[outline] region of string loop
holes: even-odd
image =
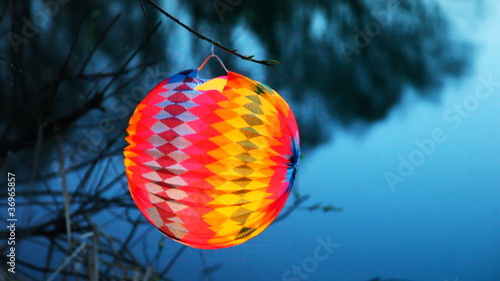
[[[213,39],[212,38],[211,51],[211,55],[215,55],[214,50],[214,49],[215,43],[214,45],[215,40]]]

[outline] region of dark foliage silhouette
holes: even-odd
[[[186,248],[181,247],[171,254],[168,264],[155,263],[165,252],[162,238],[155,253],[146,253],[143,260],[133,249],[139,248],[151,229],[140,227],[146,222],[135,209],[127,188],[121,162],[126,124],[135,106],[157,82],[176,71],[173,66],[178,48],[192,47],[194,57],[205,58],[208,44],[185,33],[186,45],[168,34],[183,30],[146,1],[73,1],[69,0],[35,1],[8,1],[0,3],[0,95],[2,100],[0,114],[0,162],[2,173],[16,173],[18,186],[16,198],[19,220],[17,242],[39,250],[42,260],[34,262],[28,258],[18,257],[18,280],[35,280],[63,276],[92,280],[164,280]],[[398,103],[408,89],[414,89],[420,96],[431,97],[448,77],[458,77],[466,71],[470,59],[465,54],[471,50],[465,42],[459,41],[450,34],[448,21],[438,4],[432,5],[418,1],[268,1],[246,1],[222,10],[210,1],[182,1],[173,14],[209,38],[214,38],[230,49],[244,48],[239,52],[251,56],[246,46],[234,45],[238,28],[255,37],[266,57],[255,58],[277,60],[280,64],[272,68],[249,62],[219,50],[221,58],[235,69],[244,64],[252,64],[256,72],[263,72],[267,83],[289,98],[298,118],[304,147],[311,149],[328,139],[330,124],[337,123],[347,127],[360,123],[369,124],[383,119]],[[284,219],[308,199],[297,191],[289,207],[277,221]],[[111,221],[127,230],[119,236],[107,233]],[[223,265],[207,266],[201,274],[208,278],[214,271],[223,270]],[[303,210],[338,210],[330,205],[315,204]],[[0,200],[5,200],[6,194],[1,193]],[[2,229],[2,238],[9,234]],[[2,268],[6,264],[2,254]]]

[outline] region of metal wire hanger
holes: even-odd
[[[211,51],[211,55],[208,56],[202,63],[198,68],[197,70],[200,71],[203,69],[206,64],[211,58],[215,57],[226,72],[227,73],[229,73],[228,69],[225,66],[221,59],[216,55],[215,56],[214,49],[214,39],[212,39]]]

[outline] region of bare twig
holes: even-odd
[[[53,237],[50,241],[48,248],[47,255],[45,263],[45,268],[50,268],[50,266],[52,262],[54,251],[55,243]],[[44,278],[42,279],[46,280],[46,276],[50,273],[48,272],[44,272]]]
[[[53,129],[56,127],[62,131],[68,127],[79,119],[93,109],[97,108],[101,105],[102,95],[97,93],[81,107],[74,110],[72,112],[65,116],[47,123],[43,123],[43,141],[53,136],[57,131]],[[8,141],[3,144],[3,148],[0,152],[0,157],[5,156],[7,151],[15,152],[30,146],[31,142],[35,140],[39,133],[35,131],[36,132],[31,132],[20,138],[12,141]]]
[[[44,121],[40,121],[37,128],[37,134],[35,146],[33,164],[33,168],[31,176],[30,183],[28,186],[28,191],[27,202],[32,202],[32,197],[31,195],[34,189],[35,181],[36,177],[38,173],[38,165],[41,152],[41,148],[43,139],[43,127],[41,123]],[[25,216],[25,224],[30,225],[33,218],[32,216]],[[31,204],[28,204],[27,209],[26,207],[26,212],[29,213],[31,212]]]
[[[143,280],[144,281],[149,281],[154,271],[152,267],[150,266],[148,266],[144,275]]]
[[[213,281],[213,280],[210,275],[213,271],[213,267],[209,266],[208,265],[204,254],[204,250],[201,250],[200,248],[199,253],[202,266],[202,277],[206,277],[209,281]]]
[[[131,55],[122,66],[119,70],[120,71],[121,71],[125,70],[128,65],[133,59],[147,44],[151,39],[153,35],[157,30],[161,24],[160,20],[153,28],[146,37],[146,38],[142,43]],[[102,92],[105,93],[111,86],[115,81],[118,77],[113,77],[111,81],[106,85]]]
[[[66,171],[64,163],[64,158],[62,148],[62,146],[59,135],[56,136],[57,148],[58,158],[60,166],[60,171],[61,183],[63,191],[64,201],[64,214],[66,225],[67,236],[68,248],[68,253],[72,248],[72,241],[71,224],[70,207],[71,195],[69,194],[67,180],[66,175]]]
[[[92,251],[88,253],[88,268],[89,280],[92,281],[98,281],[99,279],[99,241],[98,232],[90,218],[90,216],[86,216],[86,220],[89,225],[93,230],[93,231],[86,234],[80,236],[80,239],[83,239],[84,236],[90,237],[91,235],[92,241]]]
[[[106,37],[108,33],[119,18],[120,18],[121,14],[118,14],[118,15],[114,17],[110,24],[106,27],[100,38],[99,38],[91,51],[84,62],[79,72],[79,75],[82,75],[84,73],[85,69],[93,55],[97,49],[104,40]]]
[[[159,6],[155,2],[151,0],[147,0],[148,3],[163,14],[181,26],[201,39],[206,41],[212,44],[229,53],[239,57],[239,58],[268,66],[274,66],[280,63],[275,60],[257,60],[253,59],[254,55],[246,56],[241,54],[236,50],[227,48],[219,42],[209,38],[203,35],[187,25],[183,23],[178,19],[174,17]]]
[[[90,80],[107,78],[124,75],[134,71],[138,69],[141,69],[150,65],[152,63],[148,63],[146,64],[140,64],[121,71],[107,72],[103,72],[87,74],[83,74],[71,75],[66,78],[68,79],[77,79]]]
[[[308,200],[310,196],[308,195],[302,195],[298,197],[295,197],[295,199],[294,203],[283,212],[275,219],[273,223],[276,223],[285,219],[295,210],[303,203],[307,200]]]
[[[174,256],[166,266],[162,272],[161,271],[160,276],[165,276],[170,270],[173,266],[179,259],[180,257],[186,249],[188,247],[184,245],[182,245],[178,250]]]
[[[18,71],[20,73],[24,73],[24,71],[20,69],[16,69],[16,67],[9,61],[4,57],[1,54],[0,56],[0,60],[5,62],[11,69],[13,71]]]
[[[47,281],[50,281],[55,280],[55,279],[63,269],[65,267],[82,251],[84,250],[86,246],[86,242],[82,242],[78,248],[68,257],[65,258],[63,262],[57,269],[49,278]]]
[[[148,15],[148,13],[146,9],[144,4],[144,0],[140,0],[141,7],[143,11],[144,14],[147,15]]]
[[[64,80],[64,77],[68,71],[69,66],[72,58],[77,47],[77,43],[80,36],[81,31],[87,17],[88,16],[84,15],[79,22],[77,30],[69,50],[64,62],[60,69],[58,77],[53,85],[53,87],[43,101],[45,105],[41,107],[40,117],[44,118],[50,114],[52,107],[55,103],[54,102],[55,98],[59,91],[60,86]]]

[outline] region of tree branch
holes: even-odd
[[[275,60],[257,60],[253,59],[254,55],[247,56],[239,54],[237,50],[232,50],[226,47],[219,42],[208,38],[180,21],[180,20],[174,17],[164,10],[153,1],[151,0],[147,0],[148,3],[163,14],[181,26],[201,39],[206,41],[212,44],[229,53],[239,57],[239,58],[268,66],[274,66],[280,63]],[[141,0],[141,5],[143,4],[143,0]]]
[[[97,93],[81,107],[75,110],[66,116],[44,124],[42,124],[42,134],[45,140],[53,136],[54,133],[59,130],[60,131],[67,129],[70,125],[93,109],[97,108],[101,105],[102,95],[103,94]],[[37,135],[38,131],[33,131],[22,137],[13,141],[3,143],[3,149],[0,153],[0,158],[6,157],[8,151],[14,152],[26,148],[32,141],[36,140]]]
[[[302,205],[301,204],[308,200],[310,196],[308,195],[302,195],[300,196],[295,198],[295,199],[294,203],[290,206],[275,219],[273,223],[276,223],[285,219],[290,215],[292,214],[294,210],[295,210]]]

